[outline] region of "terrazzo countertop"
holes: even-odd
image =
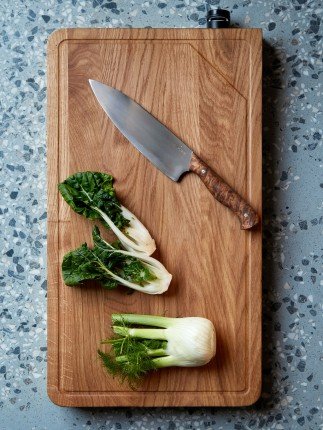
[[[263,393],[257,405],[247,408],[115,409],[71,409],[57,407],[49,401],[46,392],[46,145],[45,125],[46,89],[46,47],[48,36],[58,27],[205,27],[205,2],[200,0],[115,1],[107,0],[49,0],[0,0],[1,134],[0,218],[1,228],[0,313],[0,428],[8,430],[27,429],[168,429],[318,429],[323,427],[322,394],[322,284],[322,188],[322,33],[320,26],[323,9],[321,1],[301,0],[284,1],[248,0],[225,1],[209,0],[210,6],[229,8],[235,26],[262,27],[264,34],[264,240],[264,308]]]

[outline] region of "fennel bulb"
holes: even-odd
[[[113,346],[109,354],[99,350],[98,353],[104,366],[111,375],[120,377],[123,382],[126,378],[133,388],[148,371],[160,368],[173,366],[186,367],[193,367],[205,365],[213,358],[216,352],[216,338],[215,329],[211,321],[205,318],[198,317],[176,318],[170,318],[158,316],[129,314],[113,314],[112,319],[115,336],[102,342]],[[149,326],[149,328],[143,328],[139,326]]]

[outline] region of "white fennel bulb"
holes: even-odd
[[[216,336],[214,327],[211,321],[207,319],[198,317],[188,317],[176,320],[170,327],[166,329],[167,346],[166,351],[168,355],[174,358],[174,365],[177,366],[192,367],[205,365],[210,361],[215,354],[216,350]]]
[[[109,344],[112,349],[109,354],[99,350],[99,355],[105,368],[114,376],[119,376],[122,380],[127,379],[131,386],[137,383],[145,373],[161,368],[174,366],[181,367],[192,367],[201,366],[209,363],[216,353],[216,334],[214,326],[210,320],[200,317],[172,318],[148,315],[124,314],[112,314],[113,332],[118,336],[102,342]],[[141,326],[149,326],[144,328]]]

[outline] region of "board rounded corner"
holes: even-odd
[[[48,38],[47,45],[47,49],[48,53],[50,51],[56,50],[61,43],[67,39],[67,33],[66,29],[62,28],[60,28],[53,31]]]
[[[68,406],[68,404],[64,399],[64,397],[60,391],[55,387],[53,387],[47,386],[47,395],[51,402],[55,405],[60,407],[64,407]]]
[[[262,392],[262,386],[261,379],[257,385],[258,386],[250,386],[248,390],[244,393],[243,397],[243,401],[240,406],[245,407],[251,406],[255,404],[260,399]]]

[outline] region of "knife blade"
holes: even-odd
[[[164,125],[135,101],[120,91],[114,88],[97,81],[89,79],[90,86],[99,103],[113,123],[128,140],[155,166],[171,179],[177,182],[183,173],[191,171],[198,175],[215,198],[234,212],[240,220],[242,229],[249,229],[258,223],[259,219],[257,214],[247,202],[239,195],[219,176],[205,163],[181,140]]]

